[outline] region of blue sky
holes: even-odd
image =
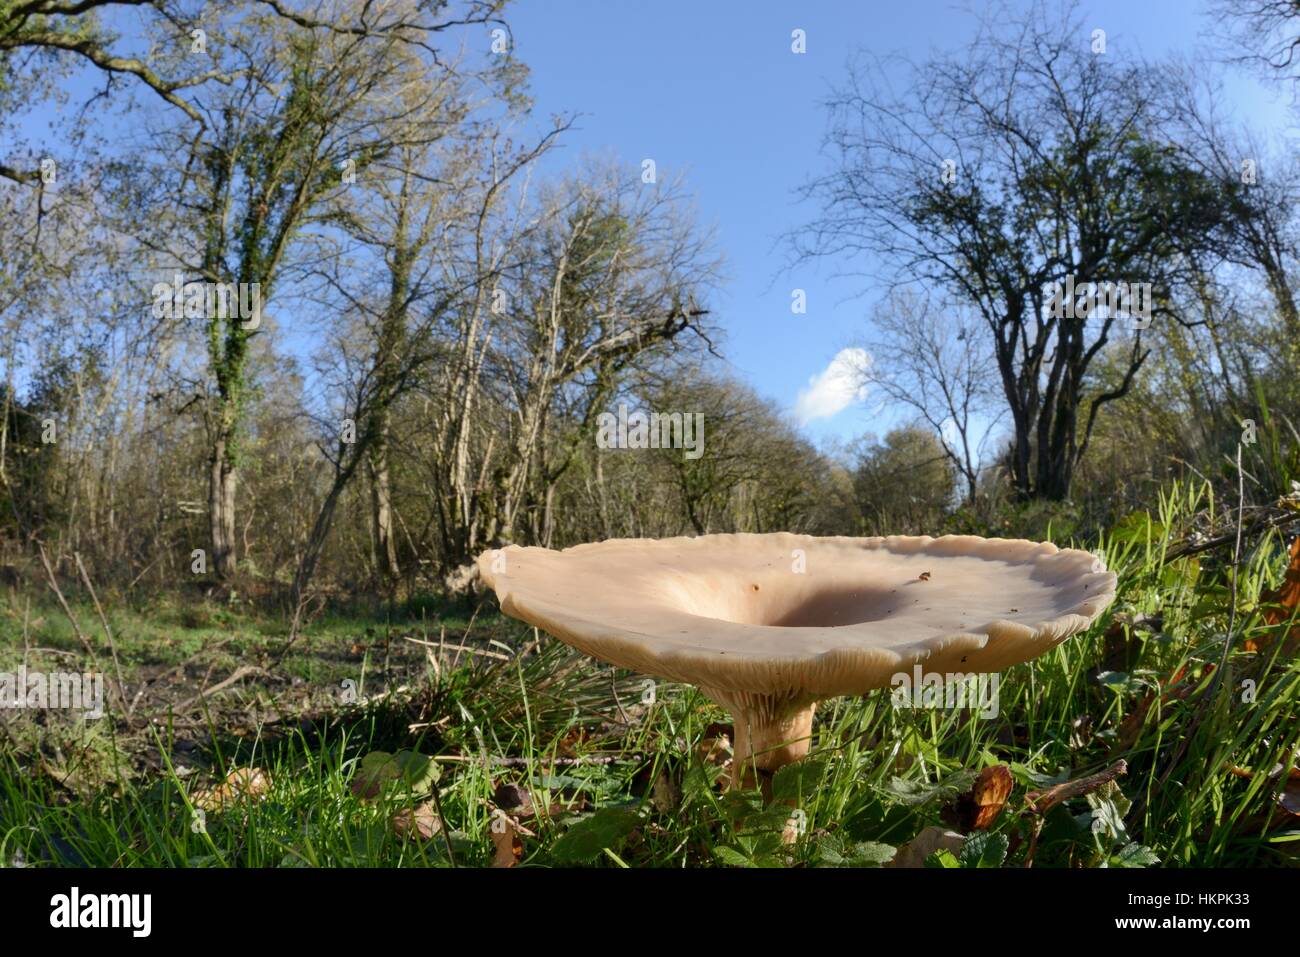
[[[714,227],[728,277],[711,304],[725,333],[723,351],[731,372],[794,414],[812,379],[823,376],[837,353],[860,342],[868,330],[869,309],[881,294],[865,280],[834,275],[864,264],[821,262],[783,271],[789,257],[779,237],[816,213],[796,199],[796,188],[825,166],[820,150],[826,119],[821,103],[846,74],[846,61],[855,51],[898,52],[913,60],[965,44],[975,31],[975,14],[944,0],[913,0],[905,4],[835,0],[799,5],[773,0],[662,0],[650,5],[629,0],[519,0],[507,10],[516,56],[529,66],[538,129],[555,113],[578,113],[580,121],[545,162],[555,173],[589,154],[613,157],[633,167],[654,158],[661,181],[682,172],[701,221]],[[1079,11],[1087,30],[1104,28],[1110,50],[1153,57],[1205,48],[1207,23],[1199,0],[1092,0]],[[899,416],[868,397],[832,415],[808,420],[802,427],[815,441],[852,438],[865,432],[883,433]],[[1240,117],[1265,130],[1283,122],[1287,105],[1277,94],[1242,76],[1227,86]],[[55,113],[77,108],[103,81],[93,70],[82,69],[69,82],[69,103]],[[48,103],[20,120],[19,129],[32,145],[48,136]],[[796,287],[806,292],[807,314],[791,314],[791,294]],[[112,109],[99,111],[100,125],[109,136],[122,114]],[[806,53],[791,52],[791,32],[797,28],[806,34]],[[113,18],[112,25],[130,36],[130,14]],[[484,29],[481,39],[485,52],[492,39]]]
[[[627,0],[521,0],[509,13],[517,56],[528,65],[538,117],[574,110],[584,116],[553,162],[576,160],[583,152],[610,153],[632,165],[653,157],[662,177],[684,169],[702,221],[714,225],[730,278],[713,304],[727,333],[724,351],[733,372],[789,410],[837,353],[864,335],[869,309],[878,296],[864,280],[834,276],[850,264],[823,263],[783,273],[787,258],[778,236],[815,212],[797,201],[795,189],[822,166],[820,147],[826,119],[820,103],[845,74],[847,58],[855,51],[898,52],[919,61],[931,51],[963,46],[975,31],[975,16],[952,3],[929,0],[795,4],[772,1],[632,3]],[[1121,54],[1132,49],[1150,57],[1202,47],[1206,23],[1198,0],[1098,0],[1080,8],[1085,24],[1106,30],[1108,47]],[[869,400],[807,423],[804,430],[816,440],[885,431],[894,417]],[[1279,121],[1285,106],[1250,80],[1231,84],[1228,91],[1245,118],[1262,123]],[[794,287],[807,291],[807,314],[793,316],[789,305]],[[791,53],[791,31],[805,30],[807,53]]]

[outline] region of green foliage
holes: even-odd
[[[617,851],[635,828],[642,822],[643,818],[634,808],[618,807],[607,807],[580,819],[568,827],[552,847],[551,853],[558,864],[580,864],[591,863],[607,849]]]
[[[835,867],[878,867],[889,863],[896,856],[896,848],[886,844],[868,841],[860,842],[847,841],[839,834],[826,834],[817,841],[814,861],[818,866]]]
[[[939,441],[933,432],[916,426],[891,430],[880,443],[862,449],[853,476],[855,500],[866,532],[870,534],[929,533],[939,528],[956,495],[956,477]]]
[[[962,867],[977,868],[996,868],[1002,866],[1008,853],[1009,839],[1005,834],[999,834],[981,830],[969,836],[963,845],[959,860]]]
[[[1231,648],[1221,684],[1214,683],[1229,617],[1228,566],[1206,554],[1196,567],[1164,561],[1167,552],[1204,518],[1205,488],[1174,487],[1146,514],[1096,545],[1121,578],[1117,604],[1088,632],[1001,676],[999,716],[982,721],[965,712],[894,710],[884,692],[858,699],[833,699],[819,707],[814,752],[774,775],[770,802],[755,790],[722,789],[726,771],[699,758],[698,743],[725,714],[696,693],[663,686],[653,706],[634,705],[639,677],[607,669],[547,638],[524,659],[469,657],[437,675],[365,673],[364,694],[399,681],[424,689],[359,705],[325,707],[326,721],[310,735],[278,725],[273,714],[250,737],[230,733],[256,699],[211,699],[211,738],[183,751],[166,738],[134,743],[105,723],[86,736],[70,725],[37,728],[11,721],[13,739],[0,748],[0,858],[61,866],[451,866],[482,866],[493,860],[491,795],[504,780],[529,790],[534,807],[552,810],[525,819],[522,865],[810,867],[880,867],[929,826],[953,827],[951,814],[982,768],[1007,763],[1014,783],[1010,800],[989,831],[970,833],[960,851],[932,854],[929,867],[1022,867],[1035,829],[1034,867],[1246,866],[1295,864],[1300,835],[1284,818],[1265,826],[1276,797],[1277,777],[1228,771],[1294,767],[1293,743],[1300,738],[1300,661]],[[1261,622],[1251,597],[1277,584],[1286,558],[1277,534],[1251,539],[1238,570],[1237,635],[1262,639],[1281,631]],[[313,651],[291,665],[326,695],[335,695],[341,674],[322,663],[386,623],[338,616],[322,622],[310,635]],[[109,612],[129,671],[164,649],[182,661],[202,646],[202,631],[169,645],[175,616],[160,624],[116,608]],[[274,784],[266,797],[208,813],[205,831],[192,831],[189,799],[236,767],[264,767]],[[1098,772],[1123,757],[1128,773],[1039,817],[1028,808],[1025,794]],[[391,814],[429,801],[436,786],[448,833],[417,840],[393,833]],[[231,612],[230,629],[239,646],[219,661],[222,674],[257,651],[261,621]],[[506,648],[532,645],[533,630],[481,613],[476,623]],[[32,643],[73,652],[79,643],[52,615]],[[127,752],[142,743],[165,760],[161,771],[136,770]],[[1,648],[21,647],[22,619],[0,614]],[[448,605],[446,618],[464,628],[470,611]],[[484,756],[512,758],[511,767],[484,767]],[[412,723],[437,728],[415,744]],[[659,775],[675,786],[651,787]]]
[[[948,776],[938,782],[892,777],[879,789],[886,799],[908,807],[917,807],[930,804],[945,798],[952,798],[973,784],[976,774],[974,770],[964,770]]]
[[[405,750],[392,754],[381,751],[367,753],[359,764],[354,782],[354,787],[361,795],[370,796],[401,794],[407,796],[420,796],[428,794],[431,788],[436,785],[439,775],[437,763],[429,757],[410,750]]]

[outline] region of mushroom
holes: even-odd
[[[692,685],[730,711],[734,720],[733,783],[749,786],[808,753],[816,701],[833,696],[858,695],[887,686],[900,673],[972,674],[994,672],[1038,656],[1089,625],[1114,598],[1116,579],[1093,554],[1044,543],[953,535],[940,537],[826,538],[772,532],[663,539],[616,539],[558,550],[513,546],[483,554],[478,567],[505,614],[526,621],[585,653],[614,665]]]

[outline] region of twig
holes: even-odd
[[[1044,790],[1031,792],[1026,795],[1026,800],[1032,813],[1043,815],[1064,802],[1090,793],[1121,776],[1127,773],[1127,762],[1121,759],[1110,767],[1096,774],[1061,783]]]
[[[1025,858],[1024,867],[1028,868],[1032,865],[1038,839],[1044,823],[1045,815],[1052,809],[1069,800],[1088,794],[1127,773],[1127,762],[1121,759],[1109,768],[1099,773],[1059,784],[1045,790],[1031,792],[1026,795],[1028,811],[1036,816]]]
[[[74,558],[82,579],[90,594],[95,608],[104,631],[116,672],[119,696],[128,718],[131,717],[131,703],[127,701],[125,685],[111,630],[92,583],[78,552],[74,552]]]
[[[133,709],[146,694],[150,694],[156,689],[161,687],[172,678],[183,674],[189,661],[185,661],[156,676],[151,680],[145,681],[133,699]],[[219,650],[231,641],[234,637],[227,637],[205,648],[205,653],[212,654]]]
[[[1236,460],[1239,484],[1238,518],[1232,568],[1231,585],[1231,600],[1229,624],[1225,638],[1219,667],[1216,672],[1210,691],[1205,700],[1213,699],[1215,692],[1221,684],[1230,653],[1236,624],[1238,601],[1238,584],[1240,573],[1242,542],[1242,518],[1244,510],[1244,477],[1241,460],[1241,444],[1238,442]]]
[[[467,639],[471,631],[477,618],[479,611],[482,606],[481,602],[475,609],[468,622],[463,636]],[[456,658],[452,665],[452,671],[458,669],[460,658],[460,650],[457,650]]]
[[[1186,543],[1168,551],[1163,558],[1164,563],[1234,543],[1242,530],[1239,517],[1238,528],[1232,532],[1197,543]],[[1287,511],[1253,521],[1244,531],[1250,536],[1259,531],[1263,531],[1300,522],[1300,514],[1293,511]]]
[[[623,722],[624,726],[631,727],[632,722],[622,705],[617,689],[617,668],[611,667],[610,673],[611,681],[611,690],[618,710]]]
[[[45,569],[49,583],[55,594],[63,610],[73,627],[74,632],[89,656],[93,664],[98,671],[98,661],[93,646],[86,637],[66,601],[58,585],[57,580],[42,544],[38,543],[38,548],[42,563]]]
[[[1224,639],[1220,661],[1209,688],[1199,699],[1196,709],[1191,718],[1160,778],[1159,783],[1162,787],[1166,784],[1176,766],[1186,752],[1191,739],[1202,722],[1209,706],[1215,699],[1221,685],[1230,654],[1236,628],[1240,569],[1243,531],[1244,495],[1244,474],[1241,463],[1241,442],[1237,444],[1236,459],[1239,486],[1238,515],[1230,580],[1230,599],[1229,620]]]
[[[537,760],[526,757],[505,757],[488,759],[492,767],[528,767],[534,764],[545,766],[593,766],[606,765],[624,761],[634,762],[646,760],[647,756],[638,752],[620,752],[615,754],[568,757],[559,757]],[[471,763],[481,761],[479,756],[469,757],[461,755],[445,755],[436,757],[436,761]]]
[[[457,644],[446,644],[442,642],[436,643],[408,636],[402,636],[403,640],[430,648],[449,649],[467,652],[474,655],[505,661],[513,660],[511,656],[499,653]]]
[[[299,630],[303,623],[302,619],[304,610],[312,599],[305,591],[296,601],[290,627],[290,633],[287,641],[278,654],[270,662],[270,668],[276,668],[286,656],[296,643],[299,636]]]
[[[30,610],[31,598],[27,594],[24,610],[22,634],[24,650],[23,657],[23,667],[26,668],[28,664],[31,650],[29,626],[30,622]]]
[[[161,559],[155,558],[154,560],[147,564],[144,568],[126,587],[127,592],[131,591],[144,575]]]
[[[217,694],[251,674],[261,673],[261,669],[250,665],[245,665],[240,667],[227,678],[211,688],[203,690],[197,695],[189,699],[173,709],[177,712],[185,712],[194,704],[208,696]]]

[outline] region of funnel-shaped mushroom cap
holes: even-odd
[[[813,698],[862,693],[889,685],[892,676],[920,664],[924,672],[969,673],[996,671],[1036,657],[1090,624],[1114,598],[1116,579],[1093,554],[1045,543],[965,537],[820,538],[781,533],[724,535],[658,540],[621,539],[557,550],[513,546],[481,556],[479,569],[499,598],[502,610],[593,656],[622,667],[712,689],[770,695],[797,692]]]

